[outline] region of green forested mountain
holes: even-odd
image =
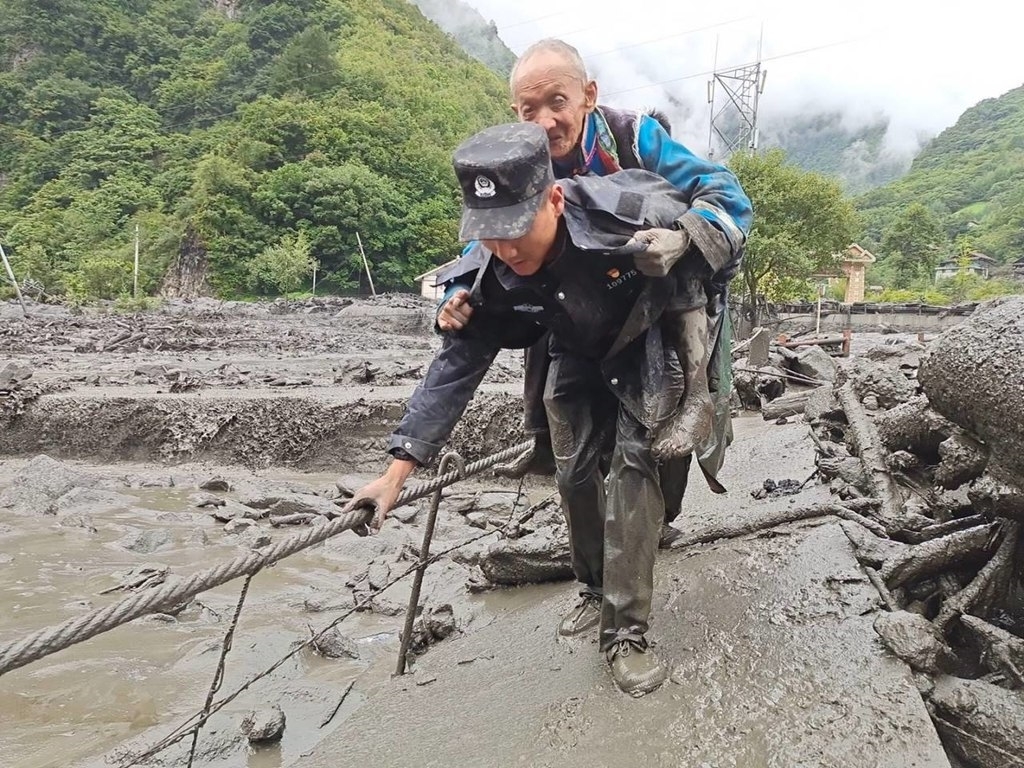
[[[505,78],[509,75],[517,57],[499,37],[497,29],[493,21],[488,21],[474,8],[460,0],[411,0],[425,16],[433,21],[443,30],[452,36],[465,51]]]
[[[844,117],[839,111],[813,114],[787,114],[773,121],[764,121],[761,133],[763,148],[778,147],[784,150],[789,160],[802,169],[817,172],[839,179],[848,193],[859,194],[897,179],[906,172],[911,157],[900,158],[886,154],[884,143],[888,122],[883,116],[863,127],[851,129],[844,124]]]
[[[140,230],[144,288],[155,292],[167,272],[193,271],[181,280],[229,296],[271,289],[274,260],[318,260],[320,277],[337,289],[352,288],[361,278],[358,232],[380,288],[408,286],[410,277],[450,257],[456,248],[457,194],[449,159],[452,147],[478,128],[508,119],[504,81],[471,58],[406,0],[0,0],[0,238],[19,275],[41,281],[50,293],[84,296],[115,295],[129,285],[135,226]]]
[[[1024,257],[1024,90],[1023,86],[994,99],[985,100],[965,112],[958,121],[928,144],[914,161],[908,174],[897,181],[863,195],[857,201],[866,229],[866,244],[879,242],[913,203],[920,203],[936,218],[950,241],[958,240],[971,249],[980,251],[1005,263]]]

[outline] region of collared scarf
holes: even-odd
[[[588,118],[584,125],[584,134],[582,146],[588,147],[583,156],[584,163],[582,172],[594,172],[599,169],[594,167],[599,163],[604,172],[599,175],[607,175],[621,170],[616,143],[606,119],[600,109],[595,109]]]
[[[576,154],[576,163],[567,174],[562,174],[556,161],[556,172],[561,177],[571,177],[593,173],[600,175],[607,175],[621,170],[616,143],[606,118],[598,107],[588,116],[584,123],[580,145]]]

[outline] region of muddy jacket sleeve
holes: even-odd
[[[679,221],[679,226],[685,229],[714,272],[730,277],[738,271],[744,245],[753,220],[752,204],[735,175],[725,167],[700,158],[670,136],[654,118],[644,114],[638,125],[636,150],[643,167],[663,177],[689,198],[690,209]]]
[[[388,453],[403,451],[421,464],[427,464],[432,461],[450,435],[498,352],[498,347],[488,340],[472,336],[445,334],[441,348],[430,365],[424,378],[413,393],[402,421],[391,437],[388,447]]]

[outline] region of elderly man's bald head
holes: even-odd
[[[573,46],[557,38],[546,38],[532,44],[519,56],[512,69],[509,82],[510,90],[514,95],[517,76],[521,68],[533,58],[539,54],[549,54],[562,59],[568,71],[575,75],[581,83],[585,83],[589,80],[586,67],[578,50]]]

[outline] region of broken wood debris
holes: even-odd
[[[839,406],[804,411],[819,453],[818,468],[844,502],[866,494],[880,502],[865,510],[898,544],[883,547],[880,540],[844,527],[886,608],[904,619],[876,622],[876,629],[888,648],[935,679],[923,689],[930,714],[948,749],[969,768],[1024,764],[1024,600],[1024,545],[1020,530],[1024,522],[1024,421],[1020,418],[1024,376],[1024,298],[1015,298],[982,306],[962,324],[932,340],[928,353],[903,356],[870,355],[845,361],[831,392]],[[921,366],[904,364],[913,357]]]

